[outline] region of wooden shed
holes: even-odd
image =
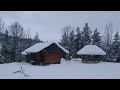
[[[69,52],[59,44],[57,43],[51,42],[53,43],[46,42],[48,43],[38,43],[30,47],[21,53],[26,56],[26,58],[27,62],[31,62],[35,64],[39,64],[37,65],[41,64],[43,65],[48,64],[53,64],[60,63],[61,58],[62,58],[66,59],[66,55],[67,56]]]
[[[91,62],[100,62],[101,58],[107,54],[99,47],[95,45],[87,45],[85,46],[80,50],[76,53],[82,58],[82,62],[84,63]]]

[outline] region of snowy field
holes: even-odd
[[[65,61],[60,64],[54,64],[47,66],[35,66],[25,63],[14,63],[4,64],[0,64],[0,79],[120,79],[120,63],[110,63],[106,62],[106,63],[104,62],[96,64],[84,64],[79,61]],[[18,72],[18,73],[13,74],[13,72],[20,70],[21,65],[24,69],[24,73],[28,75],[28,77],[25,77],[23,74]]]

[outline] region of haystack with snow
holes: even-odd
[[[80,50],[76,53],[79,55],[80,55],[80,56],[83,60],[83,62],[90,61],[100,61],[101,56],[106,55],[105,51],[104,51],[99,47],[95,45],[87,45],[85,46]]]
[[[105,51],[104,51],[99,47],[95,45],[87,45],[85,46],[80,50],[76,53],[79,55],[106,55]]]

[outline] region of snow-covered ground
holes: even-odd
[[[104,63],[104,62],[96,64],[84,64],[80,62],[82,61],[77,60],[75,61],[64,61],[60,64],[54,64],[47,66],[36,66],[25,63],[14,63],[4,64],[0,64],[0,79],[120,79],[120,63],[107,63],[109,62]],[[24,71],[28,76],[29,77],[25,77],[22,73],[17,73],[13,74],[13,72],[20,70],[21,65],[25,70]]]

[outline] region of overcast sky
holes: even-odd
[[[38,32],[40,36],[40,40],[41,39],[45,41],[59,41],[61,37],[61,28],[67,25],[70,25],[74,27],[75,29],[78,26],[82,29],[87,21],[87,23],[88,23],[91,29],[91,30],[95,30],[95,28],[98,28],[98,32],[99,30],[103,35],[104,29],[106,24],[111,23],[113,23],[114,31],[114,32],[119,31],[120,31],[120,11],[0,11],[0,18],[1,18],[5,21],[6,25],[6,26],[11,24],[12,22],[16,21],[20,22],[23,27],[24,25],[25,30],[30,30],[30,31],[33,37],[35,33]]]

